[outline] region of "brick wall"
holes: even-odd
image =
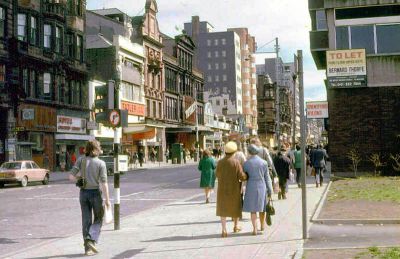
[[[359,172],[373,172],[374,168],[372,163],[367,158],[373,153],[379,153],[384,156],[384,161],[389,161],[388,165],[383,169],[386,174],[392,174],[393,171],[389,157],[390,153],[400,153],[399,139],[400,131],[400,87],[377,87],[373,88],[342,89],[328,90],[329,111],[330,115],[329,151],[332,163],[332,172],[336,173],[347,172],[353,172],[350,168],[351,162],[346,155],[353,145],[357,147],[361,155],[362,160],[359,165]]]

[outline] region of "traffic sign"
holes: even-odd
[[[114,127],[117,127],[120,123],[121,119],[120,114],[118,110],[112,110],[109,114],[109,120],[110,124]]]

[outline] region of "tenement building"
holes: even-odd
[[[91,138],[87,133],[86,124],[89,114],[87,103],[87,80],[84,45],[85,21],[85,1],[72,0],[68,1],[49,1],[32,0],[28,1],[1,1],[0,10],[1,56],[0,73],[2,81],[3,94],[1,116],[1,122],[0,159],[32,159],[40,166],[54,170],[55,168],[68,169],[71,165],[71,157],[74,152],[77,156],[81,141]]]
[[[373,171],[373,164],[367,159],[374,153],[381,155],[381,159],[388,164],[382,169],[386,173],[393,172],[393,160],[389,155],[399,154],[400,96],[400,1],[376,0],[361,1],[309,0],[309,9],[312,20],[312,30],[310,34],[310,44],[313,57],[317,68],[327,70],[327,96],[329,104],[329,147],[328,151],[332,162],[332,173],[349,172],[351,161],[347,155],[350,150],[354,149],[361,159],[359,166],[359,171]]]

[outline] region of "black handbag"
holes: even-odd
[[[272,199],[270,198],[267,203],[266,208],[266,210],[265,210],[267,214],[271,216],[274,215],[275,215],[275,208],[274,208]]]

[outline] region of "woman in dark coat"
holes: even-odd
[[[234,155],[237,150],[237,145],[233,142],[228,142],[225,146],[225,150],[226,156],[219,161],[216,170],[216,177],[218,178],[217,205],[216,215],[221,217],[222,231],[222,237],[227,237],[226,222],[226,217],[230,217],[233,218],[234,224],[234,232],[238,232],[241,229],[238,225],[238,220],[242,215],[241,181],[245,181],[247,177],[243,171],[239,161],[235,157]]]
[[[214,159],[208,150],[203,151],[203,156],[199,163],[198,169],[202,172],[201,173],[200,187],[205,189],[205,193],[206,199],[206,203],[209,203],[209,199],[211,192],[211,191],[214,187],[215,183],[215,175],[216,163]]]

